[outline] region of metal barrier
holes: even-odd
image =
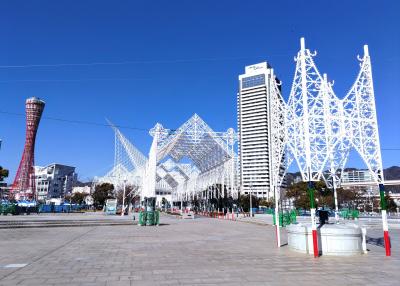
[[[358,219],[359,217],[359,212],[358,210],[354,210],[344,209],[340,211],[339,215],[344,219]]]
[[[282,227],[284,227],[293,223],[297,222],[297,214],[295,210],[293,210],[289,212],[288,211],[282,212],[279,213],[279,225]],[[276,225],[276,220],[275,213],[273,213],[273,224]]]

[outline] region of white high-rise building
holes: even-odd
[[[237,105],[238,105],[238,129],[240,136],[239,146],[241,191],[245,194],[251,192],[258,197],[269,199],[273,196],[273,191],[270,184],[270,172],[271,168],[270,164],[268,134],[268,125],[269,115],[268,111],[269,97],[268,81],[271,80],[272,69],[265,61],[261,63],[245,67],[245,74],[239,75],[239,89]]]

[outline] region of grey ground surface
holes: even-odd
[[[11,229],[0,229],[0,285],[374,285],[400,285],[400,229],[391,230],[393,256],[389,258],[385,257],[384,248],[368,244],[369,254],[344,258],[323,256],[317,259],[290,251],[286,245],[279,249],[275,248],[275,233],[273,227],[265,225],[205,218],[200,218],[193,220],[180,220],[163,216],[159,227],[140,227],[136,225],[93,226],[71,227]],[[382,236],[380,229],[368,229],[368,235],[376,238]]]

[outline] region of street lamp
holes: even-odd
[[[128,180],[124,179],[123,182],[124,183],[123,188],[122,206],[121,211],[121,217],[124,216],[125,210],[125,202],[126,186],[126,181]]]
[[[252,200],[253,184],[253,180],[255,180],[259,178],[257,177],[250,177],[250,183],[249,185],[250,189],[249,194],[250,210],[250,217],[253,217],[252,206]]]

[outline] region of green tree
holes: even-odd
[[[269,208],[270,208],[274,207],[275,203],[274,198],[269,198],[271,199],[263,199],[259,201],[259,206],[263,206]]]
[[[166,207],[168,203],[167,199],[164,197],[162,197],[161,204],[163,207]]]
[[[337,191],[338,200],[339,208],[348,207],[356,207],[361,199],[361,196],[359,190],[353,188],[349,189],[338,188]]]
[[[289,187],[286,192],[286,197],[290,198],[294,198],[294,204],[296,208],[310,209],[310,200],[308,190],[308,183],[304,182],[301,182],[294,184]],[[328,189],[323,181],[319,181],[314,183],[314,196],[316,203],[317,208],[322,206],[327,207],[334,208],[334,199],[332,190]]]
[[[396,211],[397,206],[394,200],[387,194],[386,193],[385,197],[387,209],[388,212],[396,212],[397,210]]]
[[[86,196],[86,194],[82,193],[77,192],[79,193],[74,193],[71,197],[71,202],[77,204],[81,204],[83,203]]]
[[[1,182],[5,179],[3,178],[7,178],[9,174],[9,171],[7,169],[3,169],[0,165],[0,182]]]
[[[118,205],[122,205],[123,200],[125,204],[125,205],[129,205],[131,202],[133,205],[134,201],[134,197],[132,193],[134,192],[132,192],[134,188],[134,187],[130,185],[126,185],[125,190],[125,200],[124,200],[123,199],[124,192],[123,188],[117,191],[114,191],[115,194],[116,192],[116,197]]]
[[[249,212],[250,208],[250,196],[247,194],[241,194],[239,198],[239,207],[243,208],[244,213],[245,212]],[[260,199],[258,198],[254,195],[252,195],[252,207],[254,208],[258,208],[259,206]]]
[[[217,197],[213,197],[207,201],[207,207],[209,207],[214,210],[214,211],[219,209],[221,212],[224,208],[226,210],[225,211],[231,208],[235,202],[234,201],[228,194],[227,189],[225,185],[217,184],[216,183],[215,187],[218,191],[218,193]],[[192,203],[195,207],[199,208],[201,203],[196,197],[192,202]],[[222,197],[222,191],[224,195]]]
[[[106,200],[112,198],[114,198],[114,188],[113,184],[108,183],[104,183],[100,185],[98,185],[96,186],[92,196],[93,196],[94,203],[96,207],[104,205]]]
[[[191,201],[191,205],[194,210],[198,210],[200,207],[200,201],[197,197],[196,195]]]
[[[71,194],[68,193],[64,195],[64,201],[69,202],[71,202]]]

